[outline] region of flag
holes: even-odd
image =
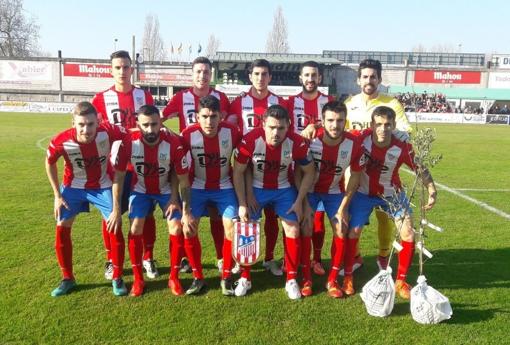
[[[192,46],[190,43],[189,48],[189,54],[193,53],[192,52]]]
[[[201,44],[198,44],[198,47],[197,54],[200,54],[202,50]]]
[[[177,51],[180,55],[182,52],[183,46],[181,42],[178,48],[177,47]]]
[[[172,42],[171,44],[171,50],[170,48],[171,54],[174,54],[174,47]]]

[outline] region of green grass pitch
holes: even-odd
[[[1,113],[0,146],[0,344],[326,344],[509,344],[508,329],[510,322],[510,220],[439,188],[438,203],[428,218],[445,229],[444,234],[428,230],[427,247],[435,256],[424,265],[429,284],[450,298],[453,309],[453,319],[438,325],[424,326],[412,321],[408,302],[397,298],[392,315],[383,319],[368,316],[358,293],[352,298],[334,300],[325,295],[324,278],[314,277],[314,296],[298,301],[289,300],[284,291],[284,279],[272,277],[257,264],[253,271],[253,291],[244,298],[228,298],[221,295],[213,245],[206,220],[201,223],[204,268],[209,289],[205,295],[194,297],[174,297],[167,288],[168,270],[168,236],[158,212],[158,237],[154,254],[160,266],[161,278],[147,282],[146,294],[139,298],[117,298],[112,295],[111,286],[103,277],[104,250],[102,244],[99,212],[79,215],[73,229],[75,275],[79,286],[72,294],[59,298],[50,298],[50,291],[59,283],[60,275],[54,252],[54,221],[52,217],[53,196],[44,172],[45,149],[51,136],[68,127],[71,122],[70,115]],[[510,215],[510,177],[509,172],[510,126],[476,125],[428,125],[437,129],[435,152],[443,154],[444,159],[431,171],[436,181],[451,188],[466,190],[460,192]],[[357,290],[376,273],[375,257],[377,253],[374,224],[366,228],[361,243],[366,265],[354,276]],[[328,231],[323,255],[328,266],[331,235]],[[125,279],[129,286],[133,279],[126,254]],[[417,274],[417,256],[408,280],[414,284]],[[185,273],[181,276],[184,288],[191,284],[191,276]],[[281,234],[277,249],[277,258],[282,256]]]

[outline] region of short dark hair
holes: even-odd
[[[208,95],[201,98],[200,99],[199,104],[199,108],[198,106],[199,111],[204,108],[206,108],[214,112],[220,112],[220,104],[219,99],[212,95]]]
[[[140,114],[148,116],[157,115],[159,116],[160,114],[159,110],[156,106],[146,104],[148,105],[143,105],[139,108],[138,112],[139,116]]]
[[[116,58],[125,58],[129,60],[131,64],[132,61],[128,51],[122,50],[113,52],[110,56],[110,60],[112,60]]]
[[[347,115],[347,109],[344,103],[340,101],[334,100],[336,101],[331,101],[325,104],[322,109],[322,118],[324,118],[326,111],[331,111],[338,114],[342,114]]]
[[[93,105],[89,102],[85,101],[81,102],[80,102],[74,107],[73,112],[73,116],[82,116],[93,115],[97,117],[97,111]]]
[[[379,60],[371,59],[366,59],[362,61],[361,61],[359,65],[358,72],[358,78],[361,77],[361,70],[367,68],[375,69],[377,72],[378,78],[381,79],[382,77],[382,66],[380,61]]]
[[[197,64],[207,64],[211,70],[212,68],[212,63],[207,57],[203,57],[202,56],[195,58],[192,63],[192,69]]]
[[[307,61],[303,63],[302,63],[300,67],[300,75],[303,71],[304,67],[318,68],[317,69],[320,75],[322,75],[322,66],[318,63],[314,61]]]
[[[257,67],[264,67],[268,69],[269,76],[270,75],[272,75],[272,69],[271,65],[269,61],[265,59],[255,59],[250,65],[248,69],[249,74],[252,74],[254,68]]]
[[[272,117],[275,118],[279,120],[285,120],[290,123],[290,118],[287,110],[282,106],[278,104],[276,104],[268,107],[263,116],[263,117],[265,121],[268,117]]]
[[[395,111],[391,108],[386,106],[377,106],[373,111],[371,117],[372,122],[374,121],[375,116],[385,117],[389,120],[391,121],[395,121],[396,119],[396,115]]]

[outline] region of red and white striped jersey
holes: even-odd
[[[129,136],[124,128],[120,126],[113,126],[105,122],[98,127],[96,136],[93,141],[87,144],[78,143],[76,139],[76,130],[71,128],[56,135],[51,141],[47,151],[47,160],[49,164],[54,164],[58,161],[59,157],[63,156],[65,161],[64,165],[63,186],[82,189],[95,189],[111,187],[112,183],[110,176],[108,174],[108,161],[111,151],[112,143],[115,141],[127,142]]]
[[[202,131],[199,124],[194,124],[186,128],[182,133],[183,141],[185,148],[189,152],[191,159],[191,166],[192,188],[201,189],[229,189],[234,188],[231,179],[231,159],[233,151],[238,144],[241,138],[239,131],[234,125],[222,121],[219,125],[217,135],[211,138],[205,136]]]
[[[236,159],[239,163],[244,164],[252,163],[253,167],[253,186],[258,188],[273,189],[280,189],[290,187],[293,182],[292,170],[293,162],[303,165],[311,163],[312,159],[309,153],[309,147],[305,140],[300,136],[292,132],[288,132],[286,137],[281,144],[276,147],[266,144],[264,129],[258,128],[253,130],[244,137],[236,152]]]
[[[398,172],[401,165],[405,164],[413,170],[417,170],[414,163],[414,152],[411,144],[400,141],[393,136],[390,145],[384,148],[380,148],[375,145],[372,140],[372,130],[365,130],[362,135],[362,144],[364,152],[365,168],[362,172],[359,191],[370,196],[382,196],[386,197],[394,195],[395,190],[401,189],[402,185]]]
[[[136,192],[150,194],[170,194],[171,190],[170,179],[169,175],[172,168],[180,175],[187,174],[189,166],[186,156],[186,151],[179,137],[176,135],[162,129],[160,133],[159,143],[155,145],[149,145],[144,142],[142,132],[138,130],[131,132],[130,140],[123,146],[119,152],[119,157],[115,166],[118,170],[125,171],[128,163],[131,163],[134,171],[132,183],[132,190]]]
[[[116,91],[114,85],[111,88],[95,95],[92,102],[98,113],[98,117],[104,122],[108,122],[116,125],[120,125],[128,129],[136,127],[136,115],[139,109],[143,105],[153,105],[154,101],[152,95],[147,91],[137,87],[133,87],[131,91],[124,93]]]
[[[310,124],[321,122],[322,109],[325,104],[333,100],[333,97],[325,95],[319,92],[316,98],[310,100],[303,98],[303,94],[302,92],[295,96],[290,96],[288,100],[288,110],[291,121],[291,127],[293,131],[299,134]]]
[[[262,121],[262,116],[269,106],[278,104],[286,108],[287,108],[287,101],[281,97],[269,92],[265,98],[259,99],[253,96],[250,88],[249,92],[235,98],[230,107],[230,112],[229,117],[235,117],[239,128],[243,136],[250,132],[255,128],[261,127]]]
[[[325,134],[322,128],[318,132],[317,136],[310,144],[310,151],[316,166],[316,177],[313,191],[319,193],[338,194],[344,191],[344,184],[342,178],[346,170],[350,165],[351,171],[362,171],[361,160],[363,151],[359,139],[350,133],[344,132],[342,141],[338,144],[333,146],[327,145],[323,140]]]
[[[168,118],[173,114],[177,113],[179,118],[179,128],[180,134],[187,127],[197,122],[195,115],[198,110],[200,97],[194,94],[192,88],[189,89],[180,91],[175,94],[162,112],[164,120]],[[217,98],[220,102],[220,112],[228,114],[230,105],[228,98],[223,92],[210,88],[209,90],[209,94]]]

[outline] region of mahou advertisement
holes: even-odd
[[[104,64],[82,63],[65,63],[64,66],[64,76],[71,77],[78,77],[101,78],[111,78],[111,66]]]
[[[431,84],[429,83],[446,84],[480,84],[481,78],[481,72],[466,71],[430,70],[416,70],[414,76],[414,83],[424,83]]]

